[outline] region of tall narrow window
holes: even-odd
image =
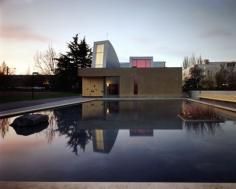
[[[134,95],[137,95],[138,93],[138,86],[137,79],[138,78],[134,77]]]
[[[95,130],[96,134],[96,149],[99,150],[104,150],[104,141],[103,130]]]
[[[97,45],[96,48],[96,57],[95,68],[102,68],[103,66],[104,51],[104,44],[99,44],[101,45]]]

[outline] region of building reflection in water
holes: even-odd
[[[152,102],[142,101],[94,101],[81,104],[75,106],[59,108],[53,110],[38,112],[49,116],[49,126],[34,135],[45,136],[47,139],[48,143],[52,143],[55,137],[64,135],[68,146],[76,156],[80,150],[85,151],[86,145],[92,142],[94,152],[109,153],[113,147],[117,138],[119,129],[126,129],[130,130],[130,136],[153,136],[153,129],[182,129],[181,121],[175,118],[176,113],[178,109],[175,107],[179,107],[179,103],[172,103],[164,109],[157,107],[162,107],[166,102],[158,102],[158,106]],[[7,133],[9,126],[9,119],[1,119],[1,134],[3,137]],[[10,118],[12,122],[15,118]],[[33,132],[27,134],[33,134]]]
[[[103,120],[104,119],[106,114],[105,111],[104,106],[104,102],[102,101],[94,101],[87,103],[83,103],[82,106],[82,120],[86,120],[99,119]]]
[[[118,129],[95,129],[97,130],[93,130],[92,135],[93,146],[93,150],[94,152],[109,153],[111,150],[116,140],[118,132]]]
[[[81,104],[75,106],[60,108],[48,111],[42,111],[41,113],[49,115],[49,126],[35,135],[45,136],[49,143],[53,142],[54,138],[58,136],[65,136],[68,147],[77,155],[80,150],[85,151],[86,147],[89,143],[92,143],[94,152],[107,153],[111,152],[114,145],[120,129],[130,130],[130,137],[137,136],[147,136],[152,137],[154,134],[154,130],[164,129],[165,130],[180,130],[184,129],[195,134],[200,135],[204,134],[213,135],[219,130],[221,129],[220,122],[224,121],[220,113],[207,106],[185,101],[173,101],[169,104],[164,101],[140,101],[94,101]],[[4,119],[0,119],[0,131],[3,139],[9,131],[9,125],[15,118],[6,118]],[[183,119],[179,119],[176,115],[179,115]],[[178,111],[181,106],[181,112]]]
[[[224,122],[224,118],[217,113],[216,113],[212,107],[205,105],[197,103],[190,102],[188,101],[183,101],[181,111],[179,115],[180,117],[183,121],[183,128],[189,132],[190,132],[197,135],[206,135],[204,134],[211,135],[215,135],[216,132],[221,130],[220,123]]]
[[[88,127],[93,125],[95,120],[100,120],[100,127],[102,127],[106,124],[105,120],[113,118],[112,117],[119,112],[119,106],[118,102],[112,103],[107,102],[109,101],[93,101],[91,102],[82,104],[82,124],[84,120],[85,121],[87,121],[85,123]],[[118,133],[118,128],[115,128],[110,125],[110,128],[98,129],[96,127],[93,127],[92,133],[93,151],[96,152],[105,153],[109,153],[111,150],[116,140]]]
[[[106,120],[110,118],[115,114],[119,113],[119,102],[100,101],[99,101],[91,101],[93,102],[83,103],[82,106],[82,120]]]
[[[153,129],[143,129],[139,128],[141,129],[137,128],[139,129],[130,129],[130,136],[133,136],[131,137],[136,136],[147,136],[152,137],[153,135]]]

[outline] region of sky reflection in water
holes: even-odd
[[[186,101],[94,101],[74,106],[39,112],[49,116],[49,125],[45,128],[36,130],[16,131],[10,125],[15,118],[0,119],[0,180],[33,181],[150,181],[162,182],[166,181],[187,182],[236,182],[236,176],[236,152],[235,148],[236,144],[235,137],[236,131],[235,114],[233,113]]]

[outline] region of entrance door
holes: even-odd
[[[104,96],[104,78],[100,77],[90,77],[88,78],[83,78],[82,83],[83,88],[82,95],[83,96],[100,96],[98,97]]]
[[[119,77],[106,77],[106,96],[119,96]]]

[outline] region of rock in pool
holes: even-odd
[[[28,114],[21,116],[15,119],[11,125],[11,126],[16,127],[33,126],[39,125],[44,123],[48,123],[48,119],[49,119],[48,115],[36,114]]]

